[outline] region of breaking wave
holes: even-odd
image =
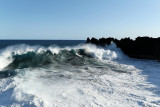
[[[1,51],[0,56],[0,60],[2,61],[0,69],[3,70],[19,69],[31,67],[46,67],[46,65],[57,64],[70,64],[74,66],[75,65],[79,66],[88,63],[87,61],[91,60],[95,60],[93,58],[100,60],[106,59],[110,60],[115,59],[117,58],[117,54],[113,51],[109,50],[100,49],[93,45],[84,45],[72,47],[61,48],[52,46],[47,48],[46,47],[38,46],[31,46],[23,44],[24,45],[17,45],[8,47],[2,50]]]
[[[159,63],[155,61],[139,60],[129,58],[125,55],[119,50],[113,42],[111,45],[104,48],[89,44],[83,44],[75,46],[62,48],[54,45],[48,47],[40,46],[32,46],[24,44],[10,46],[0,50],[0,106],[36,106],[40,107],[42,106],[46,107],[57,106],[114,106],[159,106],[160,104],[160,88],[158,80],[160,75],[159,69],[160,69]]]

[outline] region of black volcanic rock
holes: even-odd
[[[87,42],[85,43],[89,43],[94,44],[99,46],[103,46],[110,45],[112,41],[113,42],[117,45],[118,49],[119,48],[127,55],[130,57],[134,58],[147,59],[160,60],[160,38],[143,37],[138,37],[134,40],[133,40],[129,38],[124,38],[120,40],[118,40],[114,38],[108,37],[110,38],[100,38],[99,40],[94,38],[91,39],[87,38]]]
[[[90,43],[91,41],[89,37],[88,36],[86,43]]]
[[[112,41],[113,43],[115,40],[115,39],[110,37],[108,38],[100,38],[99,41],[99,45],[104,46],[107,44],[108,45],[110,45]]]
[[[91,43],[97,45],[99,45],[99,40],[95,39],[97,38],[92,38],[90,42]]]

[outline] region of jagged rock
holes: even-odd
[[[113,42],[117,45],[118,49],[119,48],[127,55],[130,57],[134,58],[147,59],[151,59],[160,60],[160,38],[143,37],[138,37],[134,40],[133,40],[129,38],[123,38],[120,40],[115,39],[115,38],[110,37],[108,38],[100,38],[99,40],[94,38],[91,39],[91,41],[88,37],[87,39],[87,43],[91,43],[99,46],[103,46],[110,45],[112,41]]]
[[[86,43],[90,43],[91,41],[89,37],[88,36],[87,41]]]
[[[99,45],[99,40],[95,39],[97,38],[92,38],[91,41],[92,44]]]

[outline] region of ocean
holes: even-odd
[[[111,45],[104,47],[100,47],[90,44],[85,44],[85,40],[0,40],[0,106],[3,107],[139,107],[143,106],[148,107],[160,107],[160,62],[153,60],[146,60],[130,58],[127,56],[113,43]]]

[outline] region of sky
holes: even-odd
[[[114,37],[120,39],[120,38],[129,37],[134,38],[138,36],[143,36],[160,37],[160,0],[0,0],[0,39],[41,39],[70,40],[84,40],[88,37],[93,37],[97,38],[106,37]]]

